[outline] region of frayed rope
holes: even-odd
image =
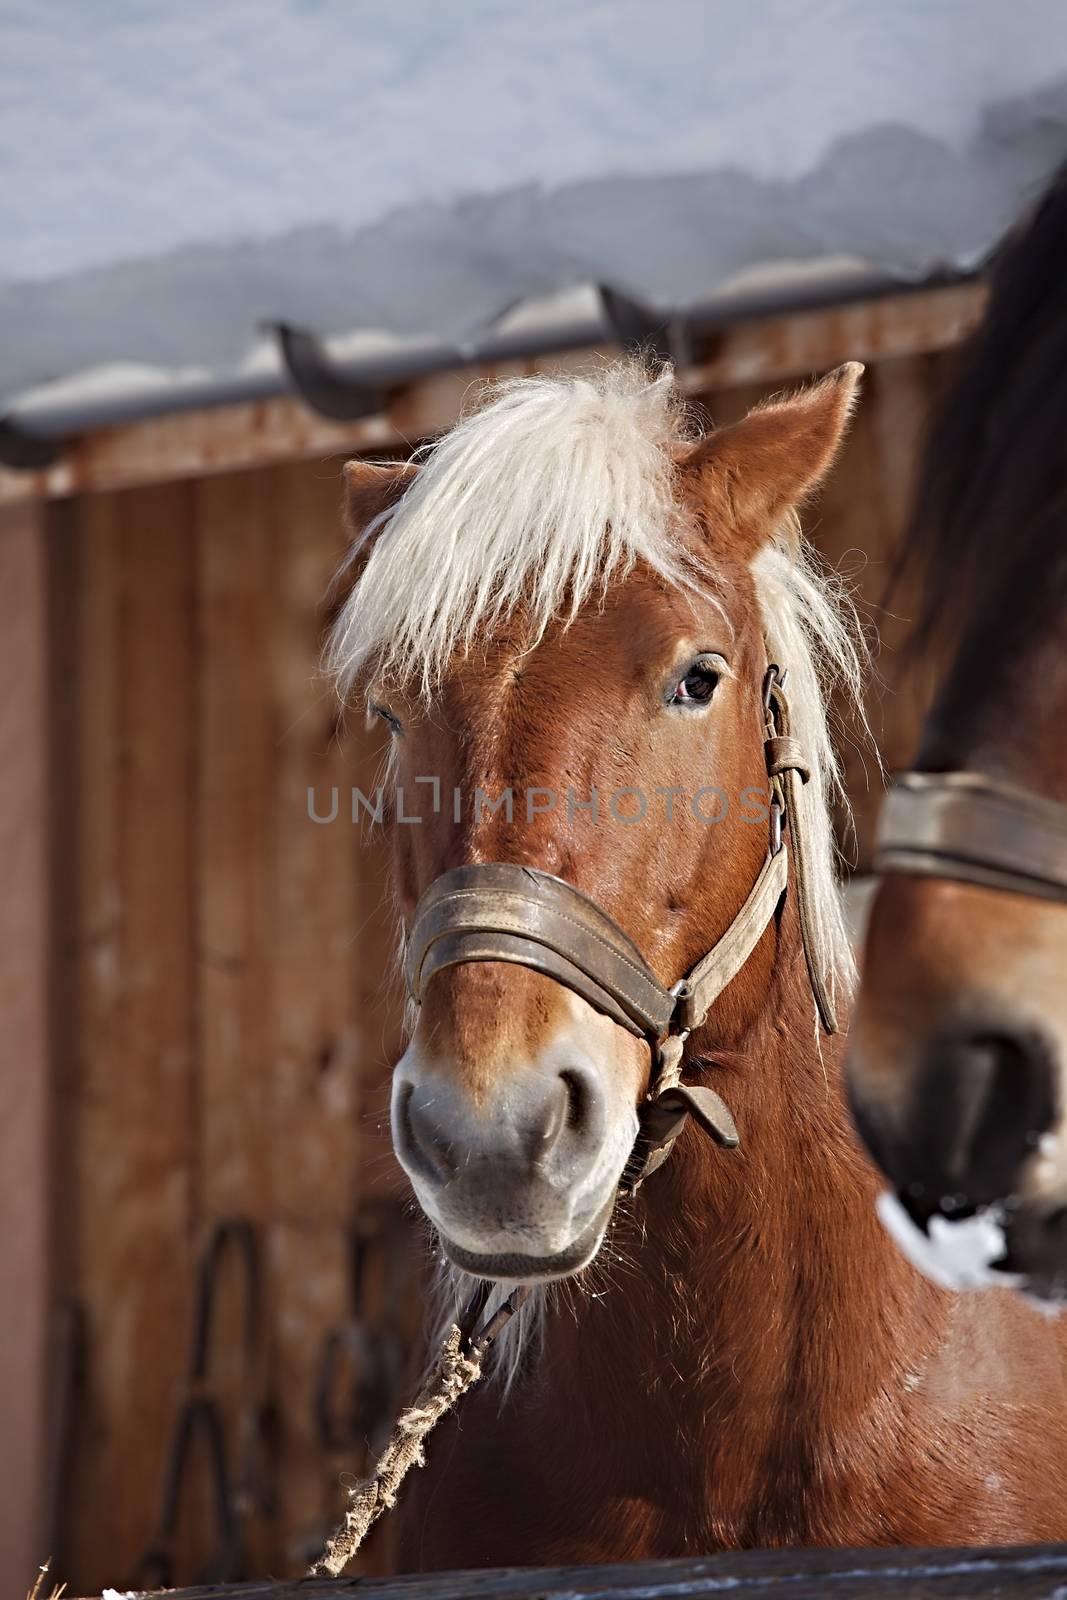
[[[453,1324],[427,1381],[412,1405],[399,1416],[391,1439],[379,1459],[372,1476],[355,1484],[349,1491],[349,1505],[342,1523],[331,1537],[318,1561],[309,1569],[308,1577],[340,1576],[361,1545],[378,1516],[395,1505],[398,1491],[412,1466],[425,1466],[424,1439],[481,1376],[486,1345],[476,1341],[465,1354],[460,1326]]]

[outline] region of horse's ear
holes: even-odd
[[[413,483],[418,471],[417,467],[409,463],[374,464],[360,459],[352,459],[343,466],[345,523],[352,538],[359,538],[372,522],[396,503]]]
[[[331,630],[362,571],[373,540],[362,546],[359,541],[375,519],[391,508],[414,482],[419,468],[408,463],[374,464],[357,458],[345,463],[343,469],[343,519],[354,548],[335,576],[326,595],[322,615],[323,633]]]
[[[757,407],[739,422],[710,433],[679,464],[684,481],[715,524],[727,520],[756,545],[768,537],[784,514],[815,489],[831,465],[846,428],[864,368],[860,362],[848,362],[809,387]]]

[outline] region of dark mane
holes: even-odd
[[[1065,163],[1032,214],[1010,236],[990,265],[990,300],[985,317],[964,351],[958,376],[940,406],[921,463],[913,512],[900,565],[925,577],[925,592],[915,640],[920,645],[929,643],[947,627],[960,649],[946,689],[951,696],[953,679],[974,667],[974,653],[994,637],[1002,651],[1018,650],[1045,627],[1067,598],[1067,167]]]

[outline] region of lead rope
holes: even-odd
[[[308,1571],[308,1577],[339,1577],[360,1548],[377,1517],[394,1506],[401,1486],[412,1466],[425,1466],[424,1439],[481,1377],[490,1348],[531,1292],[529,1286],[519,1286],[476,1332],[471,1332],[492,1291],[487,1283],[476,1294],[464,1316],[451,1326],[429,1375],[413,1404],[398,1417],[391,1437],[370,1476],[355,1483],[348,1491],[349,1503],[345,1515],[320,1556]]]

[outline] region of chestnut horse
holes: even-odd
[[[862,370],[854,364],[705,438],[691,434],[669,381],[629,367],[507,385],[415,466],[348,466],[348,517],[357,536],[327,660],[346,694],[358,682],[392,736],[394,884],[403,928],[423,927],[442,886],[530,880],[530,939],[503,915],[487,936],[461,928],[431,974],[419,953],[409,1044],[394,1073],[394,1149],[450,1263],[457,1304],[476,1278],[538,1286],[506,1338],[497,1382],[474,1390],[429,1442],[430,1466],[406,1487],[399,1561],[404,1569],[640,1559],[752,1546],[981,1543],[1067,1538],[1067,1360],[1059,1331],[1012,1295],[950,1296],[900,1256],[873,1213],[879,1181],[857,1146],[842,1091],[841,1034],[821,1035],[814,996],[843,1013],[853,972],[835,876],[829,802],[836,778],[824,703],[835,676],[854,689],[858,664],[837,590],[801,546],[794,508],[829,468]],[[732,929],[779,848],[775,772],[796,779],[785,837],[789,882],[750,939],[747,958],[688,1037],[676,1030],[683,1090],[715,1089],[735,1118],[741,1144],[723,1149],[690,1117],[667,1160],[631,1197],[619,1197],[667,1051],[606,993],[604,944],[663,995]],[[547,893],[561,926],[603,927],[571,953],[603,978],[585,997],[573,964],[553,967]],[[792,722],[768,738],[768,711],[784,678]]]
[[[861,1129],[918,1225],[951,1242],[940,1211],[959,1218],[997,1207],[1000,1226],[996,1263],[1034,1295],[1061,1303],[1067,1296],[1067,902],[1067,749],[1061,728],[1067,712],[1067,284],[1067,168],[1063,169],[1025,228],[1008,242],[993,270],[989,306],[928,441],[906,552],[930,580],[918,637],[927,643],[945,628],[956,630],[956,652],[925,726],[903,813],[889,814],[885,861],[890,870],[874,902],[849,1080]],[[928,816],[931,804],[950,807],[933,837]]]

